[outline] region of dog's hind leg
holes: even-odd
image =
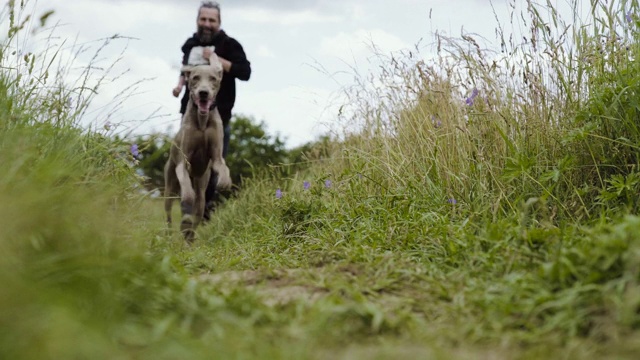
[[[166,219],[167,227],[171,228],[172,221],[171,212],[172,208],[173,200],[171,192],[167,191],[165,191],[165,197],[164,206],[166,215]]]
[[[165,164],[164,172],[165,182],[164,198],[165,197],[164,205],[166,217],[166,221],[169,228],[171,227],[172,220],[171,213],[173,201],[173,197],[175,192],[175,187],[176,179],[174,169],[170,160]]]
[[[201,222],[203,221],[203,219],[205,208],[205,194],[207,186],[209,181],[208,181],[210,174],[210,170],[207,170],[204,175],[194,180],[194,188],[196,196],[195,199],[195,216],[196,222],[194,228]]]

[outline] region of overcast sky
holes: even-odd
[[[488,0],[323,0],[288,0],[268,1],[237,0],[222,2],[222,28],[241,43],[252,65],[253,74],[248,82],[239,81],[235,113],[251,116],[266,123],[270,133],[283,135],[290,147],[312,140],[323,133],[335,117],[339,105],[337,95],[342,86],[349,85],[353,79],[352,66],[367,72],[367,58],[372,55],[369,45],[372,41],[385,54],[414,48],[418,44],[424,47],[433,41],[433,34],[436,30],[458,36],[463,28],[467,32],[477,33],[496,43],[495,18]],[[146,78],[137,88],[136,94],[120,104],[111,120],[137,133],[176,130],[179,122],[179,100],[171,96],[171,89],[176,85],[181,57],[180,47],[195,30],[196,11],[200,1],[194,0],[38,0],[36,15],[50,9],[56,10],[48,25],[60,22],[55,34],[69,43],[84,43],[118,34],[135,40],[115,40],[103,51],[100,62],[104,66],[115,60],[123,49],[127,47],[116,71],[130,70],[113,83],[105,85],[96,99],[96,104],[108,104],[124,87]],[[497,1],[500,15],[508,23],[505,1]],[[94,122],[98,126],[106,120],[104,115],[97,111]],[[142,122],[152,114],[154,118]]]

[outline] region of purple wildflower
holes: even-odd
[[[281,199],[283,195],[282,191],[280,190],[282,189],[278,189],[277,188],[276,193],[275,195],[276,199]]]
[[[432,122],[435,127],[437,128],[441,127],[442,123],[439,119],[434,116],[432,116],[431,119]]]
[[[104,125],[104,129],[108,131],[111,130],[112,126],[112,123],[109,121],[107,121]]]
[[[136,144],[132,144],[130,150],[134,158],[138,158],[140,154],[139,153],[138,145]]]
[[[475,88],[474,88],[471,95],[465,101],[468,106],[473,106],[475,98],[479,95],[479,91]]]
[[[457,204],[457,200],[454,198],[450,198],[449,200],[448,198],[448,203],[453,204],[451,205],[455,205]]]
[[[627,12],[625,16],[627,22],[629,23],[633,22],[633,19],[631,10]]]
[[[310,182],[306,181],[305,180],[303,184],[304,190],[309,190],[311,186]]]
[[[327,179],[326,181],[325,179],[325,188],[329,189],[330,187],[331,189],[332,184],[331,180]]]

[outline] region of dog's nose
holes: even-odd
[[[203,98],[208,98],[209,94],[209,92],[207,91],[201,90],[203,91],[199,91],[198,95],[200,96],[198,97],[205,99]]]

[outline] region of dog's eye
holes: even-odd
[[[192,80],[195,81],[200,81],[200,76],[198,75],[194,75],[196,76],[193,76]]]
[[[211,75],[209,80],[212,82],[215,82],[216,78],[212,76]]]

